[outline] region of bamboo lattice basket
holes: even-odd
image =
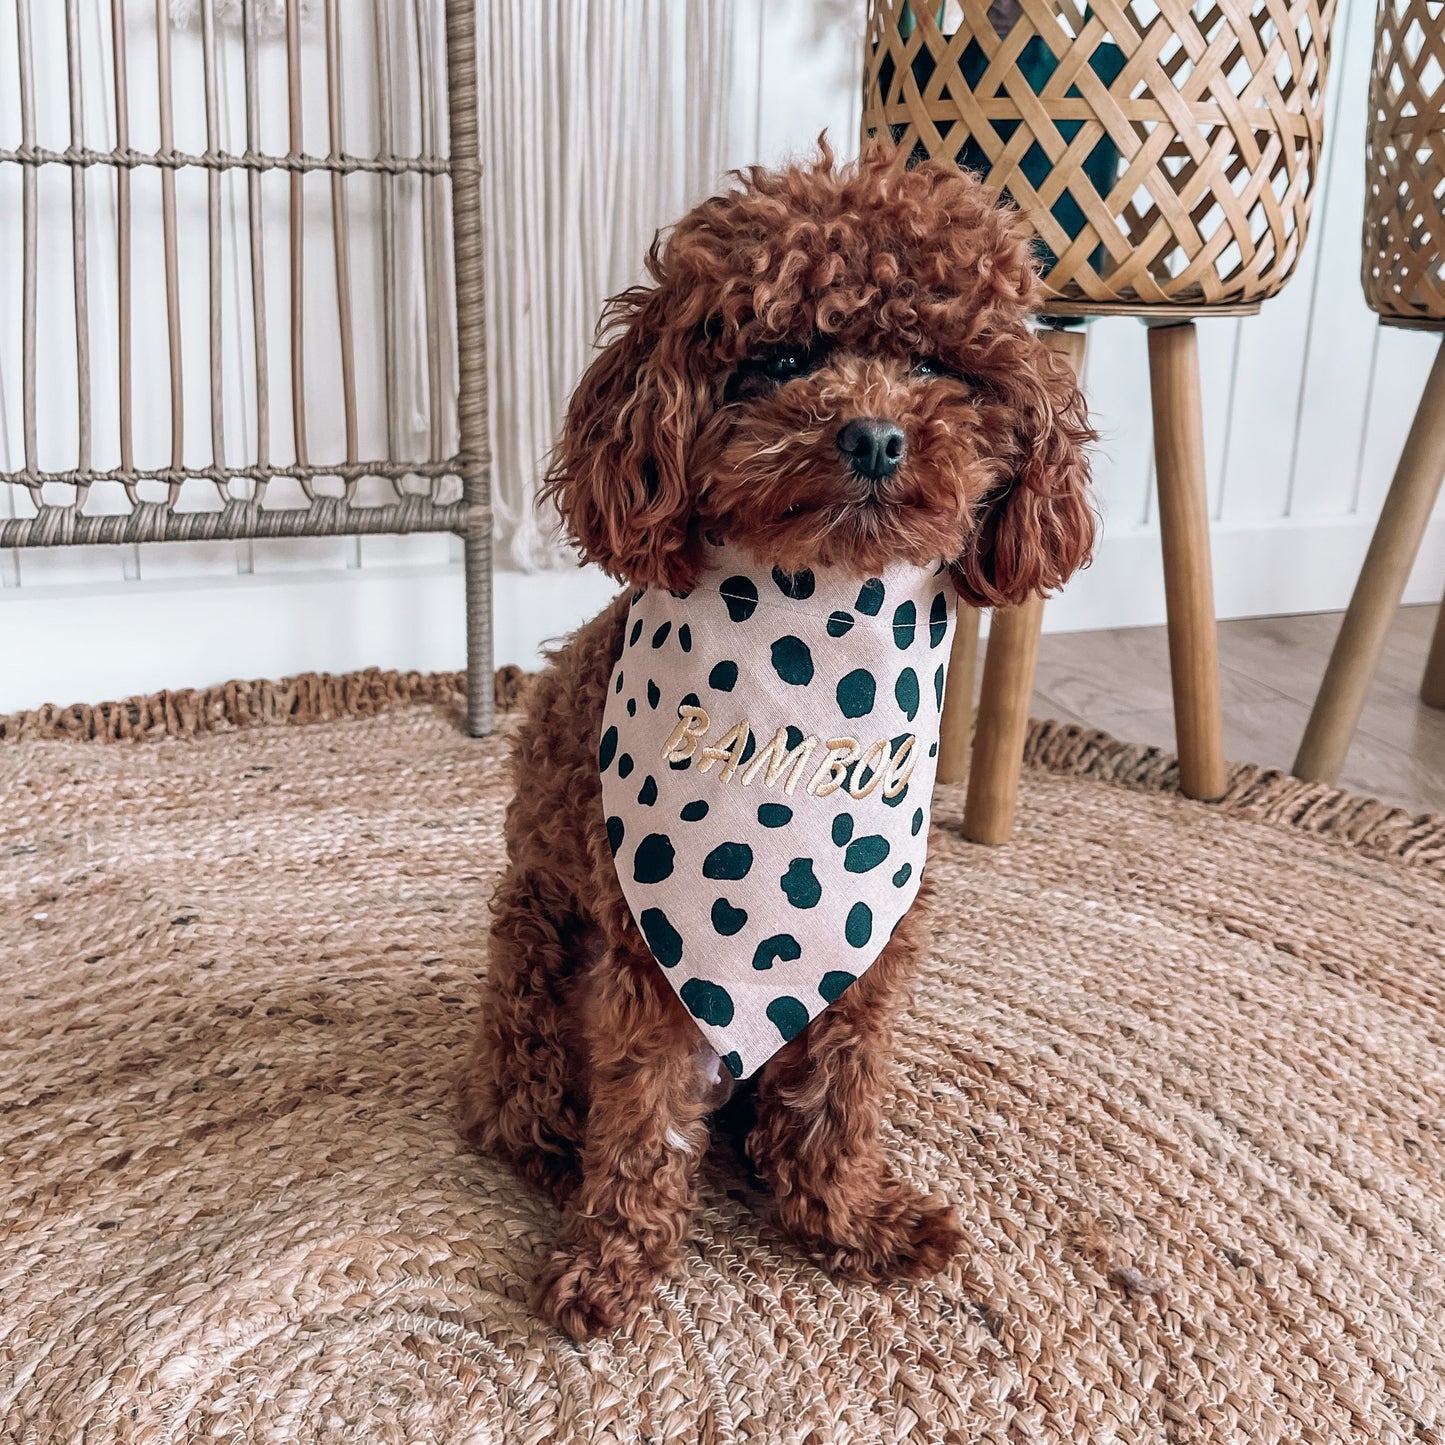
[[[947,157],[977,171],[1021,208],[1036,231],[1044,258],[1046,291],[1055,312],[1252,309],[1286,283],[1302,251],[1314,196],[1335,0],[1257,0],[1245,13],[1210,0],[1101,0],[1083,7],[1072,0],[977,0],[927,8],[896,0],[871,0],[866,44],[863,131],[888,135],[912,157]]]
[[[1362,281],[1368,305],[1389,323],[1440,329],[1445,326],[1445,238],[1441,234],[1445,203],[1445,0],[1382,0],[1377,16],[1366,145],[1367,196],[1363,238]]]

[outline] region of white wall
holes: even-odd
[[[1324,163],[1310,238],[1297,277],[1257,318],[1199,323],[1218,605],[1221,616],[1328,609],[1345,605],[1436,343],[1433,337],[1380,328],[1364,305],[1358,284],[1365,100],[1372,36],[1373,0],[1343,0],[1338,23]],[[461,584],[456,546],[441,538],[311,542],[99,553],[0,553],[0,710],[313,668],[461,666],[463,655]],[[1056,630],[1157,623],[1165,616],[1155,513],[1144,332],[1137,322],[1113,320],[1091,323],[1085,379],[1102,436],[1096,467],[1105,532],[1096,563],[1049,606],[1046,625]],[[737,42],[741,81],[732,123],[737,163],[805,153],[825,126],[842,148],[856,144],[862,0],[737,0]],[[497,576],[497,660],[532,663],[539,643],[587,617],[609,593],[605,580],[586,572]],[[9,341],[18,304],[18,273],[0,265],[0,414],[12,422],[17,374]],[[1445,578],[1445,515],[1433,522],[1406,598],[1434,601]],[[0,213],[14,225],[14,191],[0,175]],[[9,466],[17,445],[12,424],[0,457]],[[9,133],[8,104],[0,85],[0,128]],[[0,0],[0,35],[13,19]],[[244,550],[255,571],[242,573]]]

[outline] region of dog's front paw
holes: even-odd
[[[878,1284],[900,1279],[921,1279],[941,1272],[964,1245],[964,1234],[951,1207],[900,1184],[881,1199],[872,1202],[847,1219],[845,1226],[815,1244],[831,1273]]]
[[[537,1314],[579,1341],[616,1329],[630,1321],[651,1294],[657,1275],[630,1240],[607,1236],[562,1244],[555,1249],[538,1274],[533,1293],[533,1306]]]

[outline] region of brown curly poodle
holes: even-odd
[[[864,578],[892,563],[949,564],[959,596],[975,606],[1006,606],[1062,584],[1089,556],[1094,532],[1084,448],[1093,436],[1073,375],[1027,326],[1037,282],[1026,229],[981,183],[953,167],[929,162],[910,171],[882,147],[850,166],[836,165],[826,147],[818,164],[739,173],[731,190],[701,203],[650,250],[650,281],[613,298],[603,324],[610,337],[573,396],[545,488],[584,557],[634,588],[690,589],[710,540],[725,539],[785,573],[845,565]],[[598,734],[629,603],[626,593],[566,642],[534,685],[512,757],[517,790],[505,821],[510,863],[498,889],[477,1037],[460,1089],[464,1131],[563,1203],[563,1233],[535,1284],[540,1314],[578,1338],[626,1322],[683,1252],[710,1122],[734,1088],[651,955],[620,889],[600,802]],[[868,972],[742,1085],[727,1114],[744,1104],[746,1155],[773,1193],[781,1226],[837,1273],[877,1281],[937,1272],[958,1249],[962,1236],[949,1206],[918,1193],[891,1173],[880,1143],[893,1016],[928,936],[922,894]],[[884,421],[893,453],[885,482],[857,466],[858,427]]]

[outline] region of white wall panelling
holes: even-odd
[[[1372,40],[1373,0],[1342,0],[1332,73],[1329,124],[1312,232],[1295,279],[1257,318],[1199,323],[1218,608],[1222,617],[1342,607],[1348,597],[1436,344],[1432,336],[1380,329],[1364,305],[1358,282],[1366,83]],[[461,579],[449,538],[240,544],[0,555],[0,710],[305,669],[365,666],[459,667],[463,659]],[[1047,608],[1046,626],[1058,630],[1161,622],[1163,602],[1153,485],[1145,336],[1137,322],[1114,319],[1091,323],[1085,381],[1102,435],[1096,467],[1104,531],[1096,563]],[[735,78],[725,149],[732,164],[806,154],[823,128],[846,153],[856,146],[863,0],[736,0],[732,40]],[[571,571],[497,577],[498,661],[535,662],[538,645],[592,614],[609,593],[605,578]],[[43,342],[42,395],[57,398],[43,454],[65,455],[74,385],[66,287],[69,199],[65,177],[50,177],[45,200],[55,243],[52,327]],[[0,168],[0,465],[17,462],[19,364],[18,171]],[[91,266],[96,398],[110,372],[103,330],[114,310],[108,253]],[[1406,598],[1434,601],[1445,583],[1445,510],[1429,531]],[[207,437],[204,326],[185,340],[197,446]],[[308,246],[308,290],[324,303],[330,289],[330,244]],[[133,144],[154,144],[142,125],[143,45],[132,44]],[[91,55],[108,54],[104,3],[81,0]],[[11,75],[15,1],[0,0],[0,76]],[[228,348],[247,347],[248,297],[227,303]],[[0,137],[16,133],[14,86],[0,83]],[[184,285],[204,288],[204,243],[188,260],[183,237]],[[95,136],[109,135],[108,97],[98,93],[86,114]],[[99,217],[113,204],[105,177],[91,172],[89,203]],[[525,337],[494,354],[494,367],[528,365]],[[197,196],[181,199],[181,220],[204,228],[204,181]],[[308,356],[309,385],[328,386],[326,353]],[[62,93],[45,100],[52,134],[64,133]],[[353,201],[353,245],[364,248],[368,209]],[[582,0],[547,0],[575,23]],[[560,244],[576,243],[565,216],[555,219]],[[273,403],[280,431],[290,426],[282,394]],[[163,384],[163,341],[149,384]],[[141,172],[136,179],[136,224],[143,218]],[[672,217],[641,217],[639,233]],[[325,229],[324,194],[317,188],[318,225]],[[640,156],[657,138],[637,135]],[[90,244],[107,244],[98,222]],[[14,502],[0,486],[0,510]]]

